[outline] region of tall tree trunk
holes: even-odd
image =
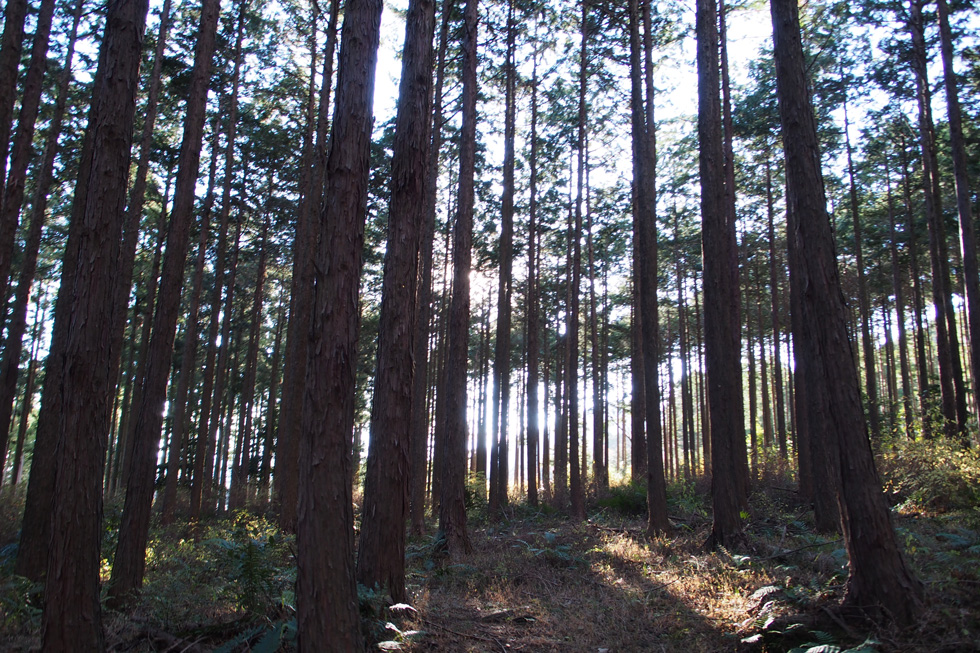
[[[286,321],[286,309],[287,303],[284,299],[284,292],[280,289],[279,307],[277,313],[275,335],[270,375],[270,385],[266,410],[265,433],[260,475],[258,498],[261,504],[267,505],[270,499],[269,490],[272,471],[272,455],[276,430],[277,412],[277,401],[281,381],[280,372],[280,367],[282,348],[282,338]]]
[[[7,298],[8,280],[19,218],[24,198],[28,167],[33,156],[33,141],[36,122],[40,106],[42,87],[48,60],[47,52],[55,6],[54,0],[42,0],[37,13],[30,61],[21,86],[21,108],[10,154],[10,168],[7,174],[0,204],[0,298]]]
[[[902,394],[902,399],[906,438],[911,439],[913,434],[914,424],[914,410],[912,402],[912,397],[910,363],[908,353],[904,293],[902,278],[902,269],[899,262],[898,247],[898,237],[892,191],[891,167],[886,157],[887,206],[889,222],[889,244],[892,273],[892,290],[895,297],[896,319],[897,324]]]
[[[21,484],[23,472],[23,462],[28,424],[32,410],[35,389],[38,351],[43,333],[43,326],[41,322],[43,296],[39,295],[36,299],[35,317],[31,335],[32,345],[29,362],[25,377],[25,385],[15,445],[14,457],[12,463],[10,486],[15,488]]]
[[[465,0],[462,39],[462,123],[460,137],[458,202],[454,232],[452,293],[449,313],[447,359],[445,376],[446,414],[442,464],[438,538],[451,557],[470,552],[472,548],[466,528],[465,495],[465,468],[467,385],[467,361],[470,313],[470,293],[469,276],[471,268],[473,227],[476,130],[478,0]]]
[[[977,250],[972,211],[972,199],[968,176],[968,165],[956,72],[953,65],[953,47],[947,0],[937,0],[941,51],[943,66],[951,150],[956,191],[960,247],[966,296],[966,315],[969,326],[971,373],[975,406],[980,410],[980,271],[977,260]],[[961,432],[967,443],[971,439],[961,424]]]
[[[267,253],[267,243],[274,184],[274,175],[270,172],[268,180],[266,205],[264,210],[265,216],[260,237],[259,252],[250,316],[251,321],[246,358],[246,367],[241,394],[241,404],[239,416],[238,446],[235,452],[229,509],[233,510],[245,507],[248,495],[248,478],[251,467],[253,418],[255,399],[255,389],[259,347],[261,338],[262,310],[264,299]]]
[[[579,455],[579,404],[578,377],[581,256],[582,208],[585,191],[587,108],[586,104],[588,59],[588,3],[583,3],[580,21],[581,41],[579,56],[578,122],[575,148],[578,154],[578,164],[576,170],[576,192],[574,202],[574,222],[569,224],[569,262],[570,270],[569,303],[566,313],[567,362],[566,367],[566,398],[568,425],[569,463],[570,516],[576,520],[585,520],[584,490]]]
[[[445,65],[450,19],[451,0],[443,0],[442,4],[431,123],[431,146],[428,153],[424,198],[425,204],[424,223],[419,255],[420,273],[418,292],[418,327],[415,332],[414,355],[416,370],[413,382],[412,427],[409,438],[411,454],[411,484],[410,495],[411,529],[413,535],[420,536],[424,530],[425,502],[425,485],[427,464],[429,424],[426,398],[431,368],[429,350],[430,324],[432,320],[431,300],[432,296],[432,266],[439,170],[439,157],[442,141],[442,112]]]
[[[492,517],[499,518],[501,509],[507,504],[508,476],[508,423],[510,400],[510,375],[512,304],[514,191],[516,96],[515,44],[516,28],[514,21],[514,1],[509,0],[506,28],[505,78],[505,117],[504,150],[501,208],[501,231],[498,250],[499,257],[498,294],[494,364],[494,378],[492,444],[491,454],[489,511]]]
[[[193,487],[192,491],[192,518],[196,518],[202,510],[209,514],[213,513],[215,508],[215,491],[219,493],[220,504],[223,506],[225,491],[224,483],[217,481],[224,469],[226,461],[224,457],[215,458],[215,450],[221,451],[224,441],[224,437],[230,430],[228,426],[222,426],[225,412],[231,413],[233,401],[227,395],[226,386],[230,371],[238,367],[231,359],[233,355],[237,357],[237,353],[234,348],[237,344],[237,334],[232,334],[232,326],[235,316],[235,290],[241,243],[242,224],[245,218],[240,215],[236,217],[236,232],[228,270],[221,326],[221,346],[217,356],[214,385],[210,406],[209,430],[204,439],[205,453],[203,457],[204,468],[201,478],[201,497],[198,515],[193,512]],[[216,465],[219,473],[215,474]]]
[[[930,91],[927,73],[927,59],[922,12],[924,0],[910,0],[909,26],[913,47],[912,67],[915,75],[919,120],[919,134],[923,171],[923,185],[926,213],[929,226],[930,253],[933,281],[933,302],[936,312],[937,349],[940,377],[941,406],[945,432],[950,436],[956,431],[957,407],[951,346],[947,317],[947,297],[949,293],[949,280],[948,271],[944,275],[943,254],[945,247],[945,233],[940,220],[937,202],[939,195],[935,190],[938,186],[938,168],[936,162]]]
[[[656,165],[655,126],[653,119],[653,89],[649,78],[641,61],[640,23],[641,19],[639,2],[631,0],[630,13],[631,113],[632,119],[634,193],[634,231],[640,238],[634,244],[634,267],[638,262],[639,274],[633,277],[639,279],[639,307],[634,306],[634,314],[639,314],[643,368],[643,399],[645,411],[645,454],[648,509],[648,531],[654,535],[669,530],[663,460],[663,438],[660,416],[660,395],[658,365],[660,356],[657,287],[656,195],[655,178]],[[645,16],[649,11],[648,3],[644,2],[643,9],[646,38],[650,37],[649,21]],[[648,59],[647,48],[644,42],[644,59]],[[644,96],[643,80],[647,82]]]
[[[704,272],[705,349],[711,441],[713,525],[707,548],[738,546],[743,538],[740,511],[743,501],[743,490],[739,481],[739,452],[745,445],[742,405],[738,308],[739,297],[735,225],[729,210],[726,192],[726,172],[719,92],[718,19],[715,0],[698,0],[697,7],[699,120],[703,264]]]
[[[190,303],[187,313],[186,326],[174,408],[172,431],[172,441],[167,464],[166,484],[163,496],[162,521],[165,525],[173,522],[177,491],[177,475],[180,467],[184,436],[189,424],[188,415],[189,392],[191,383],[196,371],[198,340],[198,320],[212,209],[213,205],[218,153],[217,147],[212,147],[209,165],[209,178],[199,233],[198,249],[190,294]],[[217,144],[218,119],[214,120],[214,140]]]
[[[771,298],[771,314],[774,348],[773,355],[775,407],[776,418],[775,423],[775,436],[779,446],[780,455],[785,459],[788,455],[785,401],[784,402],[781,351],[781,328],[779,282],[777,271],[779,265],[777,253],[774,219],[775,214],[771,165],[771,150],[767,139],[765,155],[766,161],[766,189],[769,260],[769,275]]]
[[[792,222],[789,234],[797,250],[791,262],[791,275],[801,277],[805,290],[801,298],[804,350],[801,354],[809,356],[808,390],[819,383],[828,428],[826,446],[838,449],[841,481],[838,497],[846,546],[850,561],[845,604],[863,610],[874,607],[902,624],[915,619],[922,588],[906,566],[893,529],[876,471],[862,409],[858,376],[846,330],[845,309],[837,272],[832,231],[826,210],[814,114],[807,90],[796,0],[773,0],[771,6],[779,104],[786,160],[788,213]]]
[[[528,262],[526,308],[527,358],[527,433],[528,503],[535,508],[538,504],[538,455],[540,427],[539,422],[539,403],[540,305],[538,284],[539,264],[537,210],[537,151],[538,97],[537,93],[538,75],[538,20],[535,16],[534,46],[531,88],[531,120],[529,140],[530,148],[529,159]]]
[[[369,172],[374,83],[382,6],[381,0],[350,0],[346,3],[338,70],[337,95],[325,172],[324,203],[319,213],[320,236],[313,268],[313,310],[309,333],[308,361],[299,453],[299,492],[297,508],[297,546],[298,554],[297,613],[298,642],[302,651],[361,651],[364,646],[357,607],[354,556],[352,492],[350,478],[356,380],[356,350],[359,328],[359,286],[362,264]]]
[[[371,424],[371,435],[364,486],[363,516],[357,558],[357,580],[366,587],[384,586],[397,603],[407,600],[405,585],[405,523],[408,516],[412,409],[413,403],[425,400],[424,392],[414,396],[414,347],[416,330],[429,331],[418,322],[418,275],[420,247],[426,220],[426,197],[432,113],[433,36],[435,20],[435,0],[412,0],[407,13],[403,63],[393,148],[391,194]]]
[[[123,605],[128,595],[141,587],[145,568],[145,553],[154,489],[156,461],[171,363],[193,212],[206,113],[206,105],[220,4],[218,0],[204,0],[187,102],[184,132],[180,149],[173,210],[170,219],[158,301],[156,307],[145,375],[133,433],[132,459],[108,597],[117,605]]]
[[[0,44],[0,189],[4,184],[6,179],[12,120],[17,96],[18,69],[20,64],[24,39],[25,21],[28,9],[28,0],[7,0],[4,12],[4,26]]]
[[[60,373],[47,377],[56,383],[60,400],[56,405],[56,471],[50,515],[51,531],[42,622],[42,648],[46,651],[105,650],[99,598],[99,566],[102,535],[102,476],[110,416],[113,373],[108,362],[111,344],[110,329],[113,313],[124,308],[113,304],[113,280],[122,232],[140,58],[147,7],[144,0],[110,2],[93,87],[92,101],[73,204],[69,237],[78,243],[66,247],[64,283],[69,293],[58,316],[69,323],[54,326],[65,334],[63,350],[53,347]]]
[[[72,79],[71,70],[78,28],[84,4],[83,0],[76,0],[72,26],[69,34],[64,65],[59,79],[54,114],[49,125],[42,159],[37,170],[37,176],[22,261],[10,316],[6,326],[7,334],[3,344],[2,368],[0,372],[0,470],[4,467],[8,445],[7,439],[12,418],[23,339],[26,327],[29,298],[37,267],[38,257],[49,194],[53,179],[53,166],[58,153],[58,141],[66,108],[69,88]]]
[[[232,138],[226,142],[224,187],[216,248],[211,295],[209,299],[210,313],[204,365],[198,427],[191,484],[190,518],[193,522],[200,516],[204,494],[210,486],[210,479],[204,471],[210,467],[210,462],[205,460],[213,451],[210,444],[217,426],[212,417],[215,380],[219,375],[217,342],[221,321],[222,294],[226,269],[228,227],[230,212],[230,186],[234,161],[234,143]],[[218,128],[216,123],[211,156],[217,157]],[[234,134],[234,126],[229,123],[228,131]],[[222,339],[222,353],[227,348],[223,345],[228,340]],[[224,320],[228,321],[229,315],[225,312]],[[230,113],[234,117],[236,110],[232,109]]]
[[[849,135],[849,125],[847,95],[847,84],[842,75],[844,126],[844,132],[848,172],[850,210],[854,233],[854,244],[856,259],[861,336],[864,364],[865,388],[867,399],[867,411],[871,437],[876,439],[881,436],[877,370],[875,360],[876,355],[870,327],[871,313],[864,262],[861,221],[857,188],[855,177],[851,143]]]
[[[305,189],[296,219],[294,245],[294,257],[290,287],[290,314],[287,326],[281,414],[278,430],[274,487],[274,497],[279,509],[279,527],[288,532],[295,532],[296,525],[299,475],[298,462],[308,351],[307,332],[310,326],[312,311],[313,263],[315,245],[320,234],[316,217],[321,209],[323,179],[328,153],[329,102],[331,91],[339,7],[339,0],[331,0],[330,5],[317,119],[315,149],[309,178],[311,187]]]

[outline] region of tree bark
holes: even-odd
[[[956,71],[953,64],[953,46],[948,7],[946,0],[937,0],[941,51],[943,66],[951,150],[956,193],[962,273],[966,294],[966,316],[969,327],[971,372],[973,384],[974,404],[980,411],[980,268],[978,268],[976,238],[973,222],[972,199],[968,176],[968,163],[963,130]],[[970,441],[970,437],[962,427],[961,432],[967,445]],[[972,440],[977,441],[975,432]]]
[[[528,503],[535,508],[539,503],[538,489],[539,407],[540,305],[538,285],[538,270],[537,177],[538,170],[537,151],[538,97],[537,93],[538,77],[538,22],[535,18],[531,90],[531,117],[529,141],[530,150],[529,157],[528,253],[526,323],[527,345],[527,431]]]
[[[218,147],[212,147],[209,165],[209,178],[201,220],[197,253],[190,295],[190,303],[187,313],[186,326],[175,400],[170,452],[167,462],[166,484],[163,496],[162,515],[162,524],[172,524],[175,510],[178,478],[185,432],[189,429],[188,405],[190,386],[196,371],[198,340],[198,321],[212,209],[218,157]],[[214,141],[217,145],[218,121],[216,117],[214,121]]]
[[[447,356],[444,388],[446,413],[442,448],[441,489],[439,512],[439,548],[443,548],[453,557],[470,552],[472,548],[466,528],[465,498],[467,379],[467,363],[470,311],[470,292],[469,275],[471,270],[474,204],[474,185],[476,137],[478,0],[466,0],[464,7],[462,38],[462,122],[460,134],[458,191],[457,210],[454,229],[452,292],[449,311]]]
[[[56,385],[60,401],[56,403],[56,471],[50,515],[51,531],[42,620],[42,648],[46,651],[102,651],[105,647],[99,599],[99,567],[102,533],[102,476],[111,408],[110,328],[113,312],[124,308],[113,304],[113,279],[122,231],[140,57],[147,7],[145,0],[121,0],[109,4],[93,89],[93,95],[72,210],[70,235],[77,243],[66,247],[64,282],[71,294],[66,296],[59,317],[69,323],[54,327],[64,333],[64,349],[54,349],[60,373],[47,378]]]
[[[411,463],[411,420],[413,403],[425,400],[424,391],[415,396],[415,330],[429,331],[418,322],[418,275],[421,240],[426,224],[426,197],[432,117],[434,0],[412,0],[408,9],[392,161],[391,192],[371,426],[357,564],[357,580],[367,587],[385,587],[395,602],[406,602],[405,575],[405,528],[408,515]]]
[[[871,312],[864,262],[861,221],[849,130],[847,95],[847,82],[842,78],[845,147],[848,172],[850,210],[854,233],[854,243],[857,273],[861,336],[864,363],[865,389],[867,400],[867,410],[871,437],[877,439],[881,436],[880,421],[880,409],[875,348],[870,328]]]
[[[507,505],[508,477],[508,424],[510,401],[510,376],[512,304],[513,242],[516,94],[515,46],[516,28],[514,21],[514,1],[509,0],[506,24],[504,149],[501,209],[501,231],[498,246],[499,265],[498,284],[498,297],[493,375],[494,381],[492,443],[491,453],[489,511],[492,518],[499,518],[503,507]]]
[[[13,306],[6,325],[7,335],[3,344],[2,369],[0,373],[0,470],[5,465],[9,434],[17,386],[17,381],[26,323],[30,293],[37,268],[38,257],[50,189],[53,181],[53,166],[58,153],[58,141],[66,108],[69,88],[72,79],[71,70],[78,28],[84,4],[83,0],[76,0],[72,26],[69,34],[64,64],[59,79],[54,114],[49,125],[42,159],[38,166],[28,230],[25,238],[23,258],[14,295]]]
[[[193,212],[206,113],[206,105],[220,4],[218,0],[204,0],[188,96],[183,136],[179,156],[173,209],[170,218],[158,300],[156,307],[145,375],[137,409],[126,495],[110,586],[109,597],[117,606],[125,603],[128,595],[141,589],[145,566],[145,554],[154,489],[155,470],[171,363]]]
[[[773,0],[771,7],[774,37],[778,96],[786,160],[787,182],[787,202],[792,223],[789,235],[796,248],[790,274],[802,278],[802,334],[807,346],[803,353],[810,356],[808,380],[822,386],[823,409],[828,416],[827,446],[838,449],[841,482],[838,495],[845,541],[850,560],[845,605],[878,611],[902,624],[915,620],[922,588],[906,566],[893,529],[876,472],[861,404],[858,376],[847,335],[844,303],[837,273],[833,237],[826,209],[813,109],[807,92],[796,0]]]
[[[19,218],[24,198],[28,168],[33,156],[33,142],[36,122],[39,110],[43,83],[48,59],[48,47],[55,5],[54,0],[42,0],[37,14],[30,61],[21,88],[21,108],[10,154],[10,168],[7,173],[0,206],[0,298],[7,298],[8,280]]]
[[[380,0],[350,0],[346,3],[339,61],[337,91],[328,158],[324,170],[324,204],[319,212],[320,238],[313,263],[313,310],[309,333],[308,361],[299,453],[299,493],[297,507],[297,548],[298,554],[297,615],[298,642],[301,651],[361,651],[364,647],[356,598],[352,492],[350,478],[356,383],[356,349],[359,327],[359,285],[362,262],[369,173],[374,84],[382,7]]]
[[[704,289],[705,350],[711,441],[713,526],[706,546],[710,549],[720,546],[731,548],[740,544],[743,537],[740,513],[743,493],[739,480],[739,449],[745,446],[742,406],[738,308],[739,299],[737,249],[735,245],[735,225],[727,203],[720,99],[719,95],[718,22],[715,0],[698,0],[697,6],[699,123]]]
[[[289,533],[296,529],[299,474],[298,464],[308,347],[307,334],[311,323],[314,251],[319,234],[316,217],[321,209],[324,170],[328,154],[329,105],[333,75],[334,56],[340,0],[331,0],[328,21],[319,104],[317,116],[316,141],[310,178],[311,187],[304,190],[304,201],[300,205],[296,220],[294,244],[294,259],[290,287],[290,314],[287,326],[281,413],[278,431],[274,483],[274,497],[279,509],[279,527]]]

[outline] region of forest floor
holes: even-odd
[[[893,521],[914,570],[925,586],[925,598],[916,624],[880,624],[843,619],[837,609],[845,587],[847,558],[838,535],[813,533],[811,518],[786,478],[772,473],[757,484],[746,519],[746,548],[737,552],[703,550],[711,526],[706,482],[671,484],[670,509],[674,532],[655,540],[645,536],[644,494],[624,485],[590,501],[589,520],[574,524],[550,508],[536,510],[515,501],[502,519],[490,524],[482,504],[471,508],[472,554],[454,561],[431,557],[431,539],[411,540],[408,547],[408,605],[392,605],[382,593],[360,588],[362,624],[373,650],[525,652],[768,651],[980,652],[980,487],[940,487],[946,495],[909,497],[908,470],[889,475],[886,462],[884,475],[893,499],[905,499],[893,509]],[[145,587],[132,611],[103,613],[108,647],[114,651],[220,652],[293,650],[295,642],[295,544],[262,516],[244,512],[191,529],[187,523],[152,531]],[[0,548],[0,651],[39,651],[40,589],[9,573],[15,547]],[[0,501],[0,547],[15,539],[17,501]],[[108,505],[104,554],[113,552],[120,507]],[[948,501],[949,496],[965,493],[965,501]],[[112,560],[103,561],[106,578]]]

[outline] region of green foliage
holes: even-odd
[[[242,511],[235,516],[234,526],[229,538],[213,538],[209,543],[221,552],[220,561],[224,567],[228,578],[233,584],[237,607],[249,613],[261,613],[265,607],[275,602],[276,591],[280,586],[289,585],[290,577],[295,575],[280,570],[279,565],[282,561],[282,538],[273,526],[263,519]],[[285,591],[280,593],[280,602],[287,605],[289,597]]]
[[[879,468],[885,490],[891,497],[894,503],[899,503],[908,508],[937,512],[970,509],[980,506],[980,453],[975,449],[964,449],[960,442],[941,438],[930,440],[895,440],[883,445],[879,461]]]
[[[487,487],[485,474],[481,472],[469,473],[466,480],[464,501],[468,518],[473,521],[482,522],[486,520],[489,513],[486,487]]]
[[[27,631],[36,631],[40,626],[42,607],[42,586],[19,576],[10,576],[0,580],[0,633],[13,633]]]
[[[600,507],[609,509],[625,517],[642,517],[646,515],[648,510],[647,506],[646,485],[637,482],[611,486],[608,495],[597,501]]]

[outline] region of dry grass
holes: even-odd
[[[365,629],[373,643],[406,651],[505,652],[787,651],[809,642],[855,648],[869,638],[876,643],[864,651],[927,653],[980,650],[980,509],[930,513],[908,506],[895,513],[895,527],[926,592],[919,619],[915,625],[885,625],[842,619],[836,610],[846,582],[846,557],[836,534],[814,534],[808,512],[779,474],[764,477],[750,503],[744,550],[707,552],[702,548],[710,530],[705,483],[672,487],[670,497],[674,531],[665,537],[647,538],[643,518],[628,516],[635,497],[621,487],[607,500],[591,502],[590,520],[576,525],[550,510],[534,511],[516,502],[503,520],[492,524],[475,514],[470,527],[475,552],[458,560],[432,559],[429,540],[413,541],[408,548],[410,609],[393,609],[380,594],[365,593],[361,598]],[[278,538],[256,554],[254,574],[272,579],[244,607],[242,549],[249,542],[262,544],[275,529],[257,517],[213,522],[200,542],[188,537],[184,527],[155,531],[142,601],[131,613],[105,615],[107,641],[114,650],[145,651],[179,650],[206,651],[227,644],[225,651],[255,651],[264,635],[280,628],[284,650],[291,650],[292,584],[295,579],[291,540]],[[0,650],[38,650],[39,594],[0,572]]]

